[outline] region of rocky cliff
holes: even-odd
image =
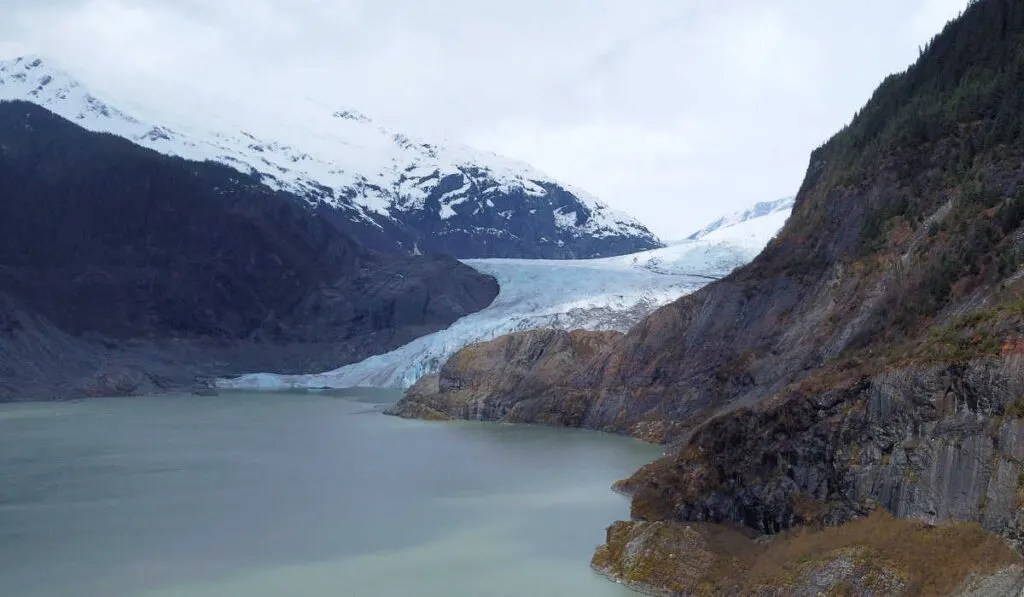
[[[446,363],[438,374],[422,377],[407,393],[405,399],[388,412],[405,417],[435,419],[461,419],[540,423],[563,426],[583,426],[582,418],[587,407],[586,401],[552,400],[546,390],[556,384],[566,371],[575,369],[598,356],[621,334],[617,332],[568,331],[545,329],[505,335],[491,342],[473,344],[461,350]]]
[[[610,339],[590,360],[536,385],[525,379],[516,400],[546,406],[537,422],[558,421],[672,443],[672,453],[621,486],[634,495],[633,514],[641,522],[733,524],[753,534],[775,536],[801,528],[851,524],[880,505],[900,517],[938,523],[953,521],[976,523],[1020,546],[1021,468],[1016,450],[1021,427],[1019,339],[1024,335],[1024,284],[1020,272],[1024,199],[1024,5],[1008,0],[978,0],[936,37],[910,69],[887,79],[848,126],[813,153],[793,214],[782,232],[751,265],[654,313],[624,336]],[[472,400],[482,414],[510,399],[481,383]],[[430,399],[436,411],[452,393],[441,386]],[[913,587],[891,594],[951,594]],[[621,557],[612,556],[609,572],[621,578]],[[843,594],[880,594],[856,586]],[[664,551],[654,542],[648,546],[655,557]],[[413,405],[425,399],[414,394],[406,400]],[[562,420],[550,413],[573,413]]]

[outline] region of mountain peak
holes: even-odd
[[[12,79],[16,81],[23,81],[31,77],[43,77],[48,76],[56,78],[71,79],[69,75],[55,66],[54,62],[41,55],[29,54],[8,60],[0,60],[0,77]]]
[[[28,70],[44,66],[46,61],[43,56],[32,54],[17,57],[12,60],[0,62],[0,71],[6,70],[7,67],[19,67]]]
[[[91,130],[102,130],[103,127],[87,125],[88,120],[108,120],[125,123],[138,123],[133,118],[113,108],[87,91],[81,83],[47,59],[38,55],[28,55],[0,62],[0,100],[24,100],[44,107]]]
[[[87,87],[40,56],[25,56],[0,63],[0,100],[21,100],[37,104],[91,131],[111,133],[158,152],[197,161],[214,161],[255,176],[266,186],[293,194],[310,205],[338,211],[341,224],[375,229],[373,237],[390,236],[391,247],[410,252],[415,248],[463,257],[518,257],[575,258],[617,255],[663,246],[646,227],[588,194],[572,188],[522,163],[460,145],[428,142],[380,127],[358,110],[333,108],[282,112],[279,121],[233,122],[238,116],[230,113],[225,120],[210,121],[219,106],[213,105],[206,113],[150,116],[150,107],[134,108],[131,116],[115,107],[128,105],[94,95]]]
[[[335,118],[365,123],[370,123],[371,119],[364,114],[356,110],[350,109],[336,110],[332,115]]]
[[[771,201],[759,202],[750,208],[742,211],[738,211],[721,217],[686,238],[688,240],[698,240],[720,230],[741,224],[750,220],[767,216],[772,214],[784,212],[787,214],[792,211],[795,204],[795,197],[791,196]]]

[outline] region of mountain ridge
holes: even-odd
[[[731,227],[749,220],[763,217],[778,212],[791,212],[795,201],[795,195],[771,201],[759,202],[746,210],[734,212],[723,216],[715,220],[700,230],[686,237],[687,240],[698,240],[720,229]]]
[[[257,177],[273,189],[287,191],[332,215],[332,221],[342,230],[377,248],[405,252],[443,252],[458,257],[516,257],[571,258],[617,255],[662,246],[661,242],[637,220],[608,206],[587,192],[561,183],[520,162],[465,147],[436,145],[379,127],[366,116],[351,109],[322,112],[317,106],[306,112],[300,107],[281,116],[281,122],[260,124],[273,135],[255,134],[245,127],[226,124],[209,131],[204,124],[166,122],[160,117],[142,120],[97,97],[84,84],[37,55],[0,62],[0,99],[29,101],[49,109],[92,131],[113,133],[161,153],[201,161],[212,160]]]

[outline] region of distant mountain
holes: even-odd
[[[792,211],[795,201],[795,197],[787,197],[777,200],[757,203],[749,209],[723,216],[696,232],[687,237],[688,240],[696,240],[704,237],[718,230],[739,224],[747,221],[780,213],[788,214]]]
[[[274,189],[289,192],[324,212],[333,224],[369,246],[408,253],[439,252],[462,258],[487,257],[584,258],[624,254],[663,246],[649,230],[630,216],[612,209],[584,191],[564,185],[522,163],[462,146],[431,143],[387,130],[353,109],[325,110],[314,104],[296,106],[274,123],[258,123],[260,135],[245,126],[201,123],[206,115],[193,115],[184,121],[179,117],[143,117],[94,94],[83,84],[39,57],[24,57],[0,63],[0,99],[33,102],[92,131],[112,133],[164,154],[217,162],[254,177]]]
[[[383,254],[366,249],[290,193],[272,190],[255,178],[219,164],[165,156],[112,135],[89,132],[35,104],[0,101],[0,400],[166,392],[201,385],[204,378],[269,368],[282,372],[317,372],[395,348],[488,305],[499,291],[496,282],[449,257]]]

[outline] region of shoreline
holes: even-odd
[[[610,583],[616,584],[624,587],[639,594],[651,597],[679,597],[679,594],[671,591],[658,589],[652,586],[631,581],[621,579],[608,572],[603,570],[591,563],[590,567],[593,573]]]

